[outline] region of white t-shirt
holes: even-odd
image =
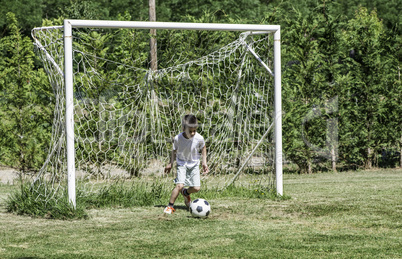
[[[177,165],[181,166],[185,166],[189,168],[198,165],[201,156],[201,152],[205,144],[204,138],[198,133],[195,134],[193,138],[188,139],[184,137],[183,132],[174,137],[173,150],[176,150],[176,159]]]

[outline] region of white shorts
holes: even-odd
[[[198,164],[191,168],[187,168],[186,166],[177,166],[177,176],[175,180],[174,179],[175,184],[184,184],[184,186],[193,187],[199,187],[201,186],[200,181],[200,175],[199,164]]]

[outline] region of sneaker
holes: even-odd
[[[184,189],[185,191],[184,187],[181,192],[184,198],[184,202],[187,208],[189,208],[191,201],[190,195],[184,195]]]
[[[173,207],[167,206],[164,210],[163,212],[166,214],[172,214],[176,211],[175,210]]]

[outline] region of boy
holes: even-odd
[[[200,189],[200,175],[199,168],[200,158],[202,154],[202,158],[203,176],[209,172],[206,160],[206,147],[204,139],[197,131],[198,123],[196,117],[193,115],[185,115],[182,121],[183,132],[174,137],[173,149],[170,162],[165,168],[165,173],[170,173],[174,160],[176,160],[177,166],[177,176],[174,181],[176,185],[172,192],[168,206],[164,209],[164,213],[171,214],[175,212],[173,206],[175,201],[180,193],[184,196],[185,205],[189,207],[191,201],[190,194],[198,192]],[[185,185],[190,187],[188,188],[184,188]]]

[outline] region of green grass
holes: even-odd
[[[84,189],[86,183],[78,183],[77,188],[76,203],[77,205],[75,209],[68,201],[69,200],[67,190],[60,191],[55,194],[44,184],[36,184],[33,189],[30,182],[21,183],[19,188],[18,188],[10,194],[6,200],[6,206],[7,212],[11,212],[20,215],[24,215],[54,219],[85,219],[88,217],[87,210],[90,209],[112,207],[129,207],[152,206],[165,203],[170,199],[172,188],[172,183],[155,178],[151,179],[136,179],[130,180],[120,180],[96,184],[94,190],[89,191]],[[260,185],[256,183],[244,183],[234,184],[222,190],[215,187],[210,187],[203,185],[202,191],[196,194],[204,199],[217,199],[226,197],[251,198],[282,200],[291,198],[285,195],[278,196],[275,189]],[[47,198],[49,193],[54,194],[51,198]]]
[[[280,200],[276,199],[246,198],[240,194],[234,198],[229,195],[216,196],[212,193],[198,194],[208,198],[212,207],[211,217],[204,220],[192,218],[182,205],[182,198],[177,203],[177,209],[175,214],[168,216],[161,214],[166,202],[150,206],[131,207],[117,206],[113,208],[95,206],[87,211],[89,217],[85,220],[53,220],[23,216],[7,213],[4,200],[14,187],[7,185],[0,185],[0,258],[19,258],[23,257],[40,258],[181,258],[367,258],[402,258],[402,170],[380,170],[376,171],[345,172],[336,174],[328,173],[309,175],[284,175],[284,189],[289,199]]]

